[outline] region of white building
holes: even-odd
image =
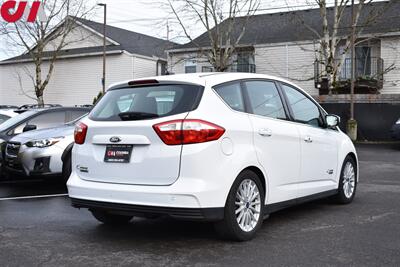
[[[319,41],[322,35],[322,21],[319,9],[257,15],[250,18],[247,24],[245,33],[232,60],[230,71],[251,72],[262,74],[268,74],[286,78],[298,84],[315,97],[321,93],[314,85],[320,81],[313,79],[320,73],[316,73],[315,63],[318,59]],[[400,10],[400,2],[390,1],[372,3],[365,6],[359,21],[359,26],[366,25],[357,41],[356,55],[357,65],[356,75],[360,78],[372,77],[376,79],[379,84],[377,89],[380,94],[400,94],[400,21],[398,17]],[[169,71],[174,73],[197,72],[207,72],[213,70],[204,55],[210,45],[208,33],[204,33],[192,42],[168,50]],[[347,7],[339,31],[339,36],[345,37],[349,30],[351,9]],[[351,58],[349,53],[342,68],[341,79],[346,80],[350,78],[350,72]],[[239,30],[246,18],[241,17],[235,21]],[[345,45],[343,40],[343,46],[337,50],[338,61]],[[372,15],[378,17],[373,23],[367,24]],[[333,9],[329,8],[328,13],[333,16]],[[391,66],[390,71],[384,71]]]
[[[92,103],[94,98],[102,89],[103,47],[103,24],[78,18],[78,26],[67,36],[69,45],[62,52],[55,64],[54,72],[44,94],[45,104],[79,105]],[[174,43],[153,37],[110,26],[106,27],[107,46],[107,59],[106,86],[119,81],[163,74],[167,63],[165,49],[172,47]],[[36,102],[28,96],[34,97],[33,85],[31,77],[35,74],[34,66],[27,54],[23,55],[0,62],[0,104],[19,105]],[[46,50],[51,56],[51,44]],[[45,62],[43,67],[45,75],[47,66]]]
[[[339,114],[342,118],[342,129],[345,129],[345,123],[349,118],[350,96],[351,58],[350,53],[344,53],[345,41],[351,28],[351,6],[344,9],[344,15],[338,30],[338,36],[343,38],[338,48],[335,60],[341,60],[343,53],[345,59],[341,69],[338,86],[334,90],[333,95],[328,95],[327,80],[321,75],[323,66],[321,62],[319,43],[322,35],[322,20],[319,8],[315,9],[259,15],[253,16],[248,19],[246,30],[231,60],[231,65],[229,71],[250,72],[273,75],[285,78],[297,84],[318,100],[328,112]],[[356,53],[356,67],[355,116],[358,121],[359,137],[364,140],[390,140],[390,129],[400,116],[400,1],[376,1],[363,7],[358,25],[363,28],[357,40]],[[174,73],[208,72],[213,70],[205,55],[209,50],[211,44],[207,31],[191,42],[168,50],[168,71]],[[239,34],[247,18],[240,17],[235,20],[236,29],[235,34]],[[331,22],[333,15],[333,8],[328,8],[328,16]],[[223,29],[225,21],[219,26]]]

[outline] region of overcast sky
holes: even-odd
[[[123,28],[145,34],[166,39],[167,35],[167,20],[170,27],[170,31],[169,36],[172,41],[182,42],[184,40],[178,36],[182,35],[181,29],[174,19],[167,7],[162,5],[161,2],[167,3],[167,0],[87,0],[94,3],[107,3],[107,10],[108,24],[114,26]],[[294,9],[302,9],[306,8],[307,0],[261,0],[261,4],[258,13],[268,13],[286,11],[287,3]],[[4,59],[15,55],[21,53],[21,51],[6,47],[4,40],[0,36],[0,59]],[[103,22],[103,9],[99,7],[91,18],[96,21]],[[198,35],[202,33],[204,29],[193,24],[193,34]],[[308,0],[308,2],[315,2],[312,0]],[[333,0],[328,0],[328,2],[333,2]]]

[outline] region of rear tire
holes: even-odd
[[[347,156],[344,161],[342,166],[340,179],[339,180],[338,192],[335,197],[335,201],[340,204],[348,204],[352,202],[354,198],[356,193],[357,183],[357,166],[355,160],[351,156]]]
[[[112,214],[105,211],[99,210],[90,210],[92,214],[96,219],[104,224],[109,225],[117,225],[128,224],[131,220],[134,217],[132,216],[122,215]]]
[[[237,241],[246,241],[252,239],[261,226],[263,221],[264,213],[264,205],[265,193],[261,181],[257,174],[249,170],[245,170],[239,174],[230,191],[227,199],[224,211],[224,219],[214,224],[216,230],[222,238]]]

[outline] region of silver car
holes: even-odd
[[[17,175],[25,177],[41,178],[54,177],[61,177],[67,181],[71,171],[71,162],[69,156],[74,140],[74,135],[75,123],[80,120],[78,119],[70,123],[58,127],[27,132],[16,136],[7,142],[4,159],[6,174],[11,175]]]

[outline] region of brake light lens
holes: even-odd
[[[156,132],[163,142],[168,145],[173,145],[190,144],[201,143],[218,140],[224,133],[225,129],[219,126],[212,123],[201,120],[193,119],[188,119],[184,120],[178,120],[170,121],[154,125],[153,127]]]
[[[75,128],[74,135],[74,139],[76,144],[84,144],[86,137],[88,126],[83,123],[78,123]]]
[[[133,81],[128,82],[129,87],[130,86],[147,85],[154,84],[158,84],[159,82],[157,80],[153,79],[149,79],[145,80],[141,80]]]

